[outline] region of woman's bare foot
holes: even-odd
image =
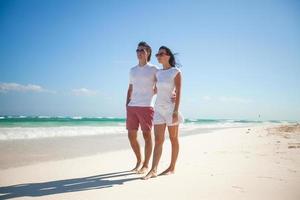
[[[148,174],[144,177],[143,176],[143,180],[148,180],[148,179],[157,177],[157,175],[156,171],[152,170],[150,170]]]
[[[143,166],[140,170],[137,171],[138,174],[143,174],[147,172],[148,171],[148,167],[147,166]]]
[[[169,168],[164,171],[160,174],[158,175],[170,175],[175,173],[175,172],[174,168],[169,167]]]
[[[138,172],[138,170],[141,164],[141,162],[137,162],[136,166],[131,170],[129,171],[134,172]]]

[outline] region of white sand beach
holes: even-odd
[[[106,199],[128,199],[132,200],[149,199],[231,199],[256,200],[260,199],[285,200],[300,200],[300,130],[299,125],[279,127],[259,126],[239,128],[228,128],[202,134],[194,134],[180,138],[180,153],[175,175],[161,176],[146,181],[139,179],[143,176],[126,171],[134,166],[134,156],[130,149],[121,149],[103,153],[65,159],[54,160],[1,169],[0,174],[0,199],[29,199],[33,198],[40,199]],[[163,170],[168,165],[170,158],[170,142],[166,140],[162,159],[159,167],[159,171]]]

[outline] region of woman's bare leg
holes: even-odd
[[[169,167],[163,172],[159,175],[166,175],[173,174],[175,171],[175,167],[178,156],[179,150],[178,132],[178,125],[174,126],[168,126],[169,136],[171,142],[172,148],[171,162]]]
[[[152,167],[150,171],[148,173],[143,179],[146,180],[150,178],[158,176],[157,175],[157,168],[159,161],[161,157],[163,145],[164,141],[166,124],[161,124],[157,125],[154,125],[155,144],[153,155]]]

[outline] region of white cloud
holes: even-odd
[[[202,100],[206,101],[210,101],[212,98],[209,96],[204,96],[203,95]]]
[[[72,94],[76,95],[77,96],[93,96],[98,94],[98,92],[94,90],[92,90],[85,88],[77,88],[79,89],[74,89],[72,90]]]
[[[10,91],[23,92],[51,92],[53,93],[54,91],[47,90],[40,86],[39,85],[31,84],[24,85],[16,83],[0,83],[0,92],[5,93]]]

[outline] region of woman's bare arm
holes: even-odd
[[[180,102],[181,94],[181,74],[179,71],[175,77],[174,81],[175,85],[175,93],[176,91],[175,103],[174,112],[178,112]]]

